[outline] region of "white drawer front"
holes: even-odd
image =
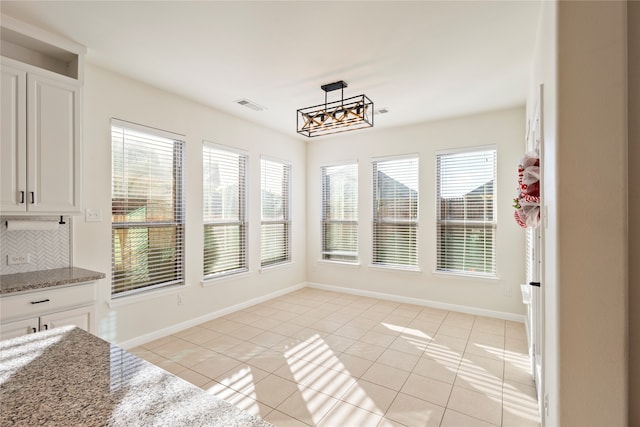
[[[96,283],[93,282],[85,284],[72,286],[61,288],[55,288],[11,296],[7,296],[0,298],[0,314],[3,321],[9,319],[29,317],[45,314],[67,308],[90,304],[96,301]]]

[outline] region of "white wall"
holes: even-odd
[[[74,224],[73,249],[75,265],[107,273],[108,278],[101,281],[99,288],[98,335],[115,343],[132,343],[178,324],[257,298],[309,282],[377,292],[456,306],[485,314],[520,319],[524,311],[518,287],[524,279],[524,233],[513,221],[511,204],[517,179],[516,166],[522,154],[524,133],[524,108],[518,108],[456,119],[370,133],[363,131],[341,137],[305,142],[252,124],[94,66],[87,65],[84,92],[84,207],[101,210],[103,221],[95,223],[76,218]],[[113,117],[186,135],[186,285],[178,289],[152,292],[150,298],[131,297],[112,303],[110,299],[111,247],[110,208],[110,121]],[[492,144],[498,147],[498,280],[473,279],[435,275],[435,151],[444,149]],[[249,215],[250,221],[249,274],[233,279],[223,280],[213,286],[202,288],[201,145],[203,139],[249,151]],[[370,157],[418,152],[421,161],[420,238],[421,273],[409,273],[369,268],[371,205]],[[319,263],[320,163],[357,158],[360,162],[360,241],[362,266],[355,269]],[[292,161],[293,264],[282,268],[259,272],[259,161],[261,154]],[[182,295],[184,303],[178,306],[178,294]]]
[[[524,230],[518,227],[513,218],[512,199],[516,196],[517,178],[517,166],[524,150],[524,108],[516,108],[507,110],[399,128],[371,131],[364,130],[331,139],[312,140],[308,145],[307,164],[307,280],[316,284],[334,286],[352,292],[375,292],[458,306],[505,317],[521,319],[525,311],[522,303],[519,286],[525,279]],[[436,151],[448,149],[495,144],[497,148],[498,169],[497,202],[497,261],[498,279],[485,279],[446,275],[434,273],[436,265],[436,212],[435,205]],[[371,267],[371,231],[372,217],[371,158],[403,154],[418,154],[420,171],[419,192],[419,261],[421,272],[409,272]],[[326,163],[357,159],[359,166],[359,267],[345,266],[320,261],[321,181],[320,167]]]
[[[80,217],[75,219],[73,249],[75,265],[107,273],[108,278],[100,282],[97,333],[104,338],[116,343],[138,338],[206,314],[303,283],[305,279],[305,166],[306,152],[305,143],[285,135],[263,128],[91,65],[87,65],[84,90],[84,154],[83,196],[85,208],[102,209],[102,223],[86,222]],[[126,297],[126,304],[118,302],[110,306],[111,240],[110,215],[111,158],[110,121],[113,117],[186,135],[186,285],[176,290],[151,292],[146,298]],[[249,217],[249,273],[239,278],[224,280],[210,287],[201,287],[202,263],[202,139],[249,151],[248,213]],[[260,190],[259,161],[262,154],[292,162],[292,264],[280,268],[259,272]],[[182,294],[184,303],[178,307],[178,293]]]
[[[627,245],[627,182],[626,2],[543,2],[537,49],[534,56],[532,86],[543,83],[545,88],[543,171],[543,202],[548,213],[547,226],[544,230],[544,267],[542,285],[544,290],[545,314],[544,383],[549,405],[545,420],[546,426],[627,425]]]
[[[640,191],[629,191],[629,304],[628,308],[629,322],[629,425],[634,426],[640,425],[640,395],[640,224],[637,219],[640,218]],[[640,2],[628,2],[628,70],[629,98],[628,121],[629,130],[628,185],[628,190],[635,188],[640,184],[640,170],[637,166],[640,162],[640,120],[636,119],[640,116],[640,24]]]
[[[566,425],[626,425],[627,413],[626,321],[627,295],[627,165],[626,2],[559,2],[558,15],[558,213],[559,228],[558,263],[560,353],[561,424]],[[583,211],[576,216],[576,208],[583,206]]]

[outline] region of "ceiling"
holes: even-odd
[[[387,108],[389,113],[375,115],[375,129],[434,120],[521,105],[525,103],[540,1],[200,1],[13,1],[1,0],[0,12],[87,46],[86,61],[253,122],[296,136],[296,109],[324,103],[321,85],[339,80],[347,81],[344,97],[365,94],[374,101],[376,109]],[[254,111],[233,102],[243,98],[265,107],[264,111]],[[339,92],[329,92],[329,100],[339,99]]]

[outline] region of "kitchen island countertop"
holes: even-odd
[[[34,425],[131,426],[183,426],[268,427],[272,425],[212,395],[118,347],[75,327],[62,327],[0,342],[0,425],[30,426]]]
[[[48,270],[43,270],[23,273],[19,273],[0,275],[0,295],[5,296],[20,292],[35,291],[47,288],[59,286],[65,286],[98,280],[105,277],[104,273],[97,272],[90,270],[74,267],[67,267]]]

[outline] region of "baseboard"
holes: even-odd
[[[440,302],[396,295],[377,292],[323,284],[311,282],[307,282],[306,285],[311,288],[319,289],[356,295],[416,305],[452,311],[456,311],[471,314],[524,323],[526,316],[512,313],[496,311],[461,305]]]
[[[126,350],[181,331],[197,325],[232,313],[249,307],[257,304],[262,303],[281,296],[306,287],[306,283],[303,282],[265,295],[248,300],[244,302],[221,309],[171,326],[160,330],[118,343],[116,344]]]

